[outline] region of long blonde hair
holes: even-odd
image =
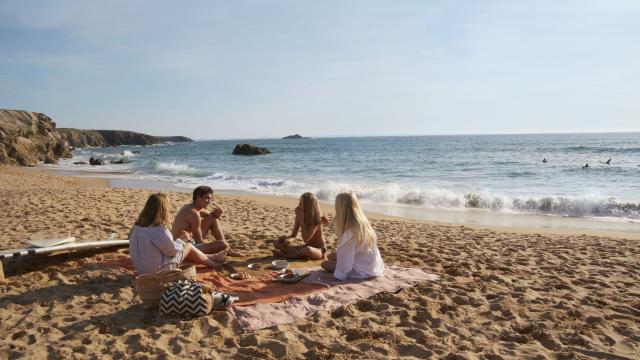
[[[351,230],[354,238],[359,246],[366,245],[369,249],[373,249],[377,244],[377,237],[369,221],[362,210],[359,204],[355,193],[341,193],[337,195],[335,202],[335,210],[336,212],[334,221],[336,234],[339,239],[346,230]]]
[[[138,226],[145,227],[163,225],[168,228],[171,228],[170,217],[171,208],[169,199],[164,193],[156,193],[149,196],[144,207],[139,216],[135,224]]]
[[[321,224],[321,217],[317,198],[314,194],[310,192],[306,192],[301,195],[300,200],[302,204],[303,210],[303,218],[305,226],[315,226]]]

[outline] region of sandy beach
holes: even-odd
[[[385,262],[424,270],[442,276],[438,282],[423,283],[394,294],[384,293],[329,313],[323,311],[301,322],[245,333],[240,331],[227,311],[191,320],[161,317],[154,311],[144,310],[134,292],[130,275],[102,264],[104,260],[128,254],[126,249],[33,256],[2,261],[9,285],[0,287],[0,358],[59,359],[111,358],[122,359],[188,358],[306,358],[310,359],[395,358],[497,359],[506,358],[585,359],[640,359],[640,246],[633,234],[586,234],[576,231],[551,232],[440,224],[374,215],[372,222],[379,238],[379,247]],[[24,239],[71,234],[81,240],[103,240],[113,231],[124,240],[151,190],[111,188],[106,180],[60,176],[38,170],[0,166],[0,249],[20,248]],[[271,240],[290,231],[296,200],[289,199],[220,195],[214,201],[226,210],[222,224],[230,244],[250,258],[271,256]],[[175,211],[180,205],[190,202],[190,193],[168,192]],[[335,236],[327,230],[330,250],[335,247]]]

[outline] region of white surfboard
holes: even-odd
[[[40,248],[44,247],[48,247],[60,245],[67,243],[73,242],[77,241],[75,237],[69,236],[70,237],[54,239],[25,240],[24,242],[32,246]]]
[[[124,246],[128,246],[129,242],[128,240],[113,240],[114,234],[112,234],[108,240],[96,241],[90,241],[72,242],[54,246],[35,248],[26,248],[18,249],[0,250],[0,260],[7,258],[39,254],[45,254],[57,251],[78,250],[87,250],[106,247]]]

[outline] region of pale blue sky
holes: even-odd
[[[278,137],[297,132],[309,136],[622,131],[640,131],[640,1],[293,1],[4,1],[0,2],[0,108],[23,109],[47,113],[62,127],[124,129],[159,135],[185,135],[200,139]]]

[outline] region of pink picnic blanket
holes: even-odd
[[[413,268],[405,268],[393,265],[386,265],[384,276],[378,278],[346,281],[338,281],[330,274],[319,268],[311,269],[307,277],[300,281],[309,284],[320,285],[326,288],[306,295],[298,295],[290,297],[283,302],[271,303],[262,303],[234,308],[236,319],[242,329],[247,331],[251,331],[283,324],[288,324],[311,316],[319,311],[330,311],[339,307],[351,304],[381,292],[394,292],[414,285],[422,281],[436,281],[440,276],[427,273],[419,269]]]

